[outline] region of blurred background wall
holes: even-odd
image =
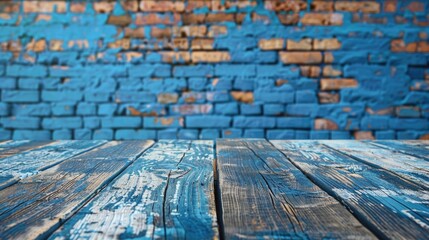
[[[409,139],[429,139],[429,41],[429,3],[425,1],[388,0],[384,1],[276,1],[248,1],[216,0],[160,1],[140,0],[118,1],[17,1],[1,0],[0,5],[0,87],[1,91],[0,114],[0,139],[126,139],[163,138],[210,139],[218,137],[264,137],[272,139]]]

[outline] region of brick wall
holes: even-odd
[[[379,1],[244,1],[218,0],[160,1],[142,0],[86,2],[54,1],[17,1],[1,0],[0,5],[0,118],[0,139],[119,139],[174,138],[259,137],[293,139],[349,139],[408,139],[429,139],[429,41],[429,2],[393,0]]]

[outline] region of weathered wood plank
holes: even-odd
[[[424,186],[429,190],[429,162],[416,157],[397,152],[396,152],[366,143],[362,142],[349,140],[350,141],[319,141],[323,144],[334,149],[342,152],[346,155],[356,159],[372,166],[379,167],[395,173],[404,178],[406,178],[416,182]]]
[[[164,140],[157,143],[147,151],[129,167],[116,179],[109,184],[105,189],[68,221],[49,238],[54,239],[108,239],[129,238],[150,239],[154,238],[189,239],[206,239],[217,238],[215,206],[213,196],[213,172],[212,163],[214,158],[213,141],[170,141]]]
[[[403,179],[388,171],[365,164],[315,141],[270,141],[280,150],[315,183],[345,204],[361,222],[367,226],[379,237],[385,239],[426,239],[429,232],[429,191],[414,183]]]
[[[286,159],[282,153],[265,140],[224,140],[217,140],[217,160],[219,172],[219,180],[222,203],[222,213],[226,239],[244,238],[261,239],[315,239],[330,238],[353,239],[375,239],[374,235],[359,223],[357,219],[343,206],[336,200],[306,178],[304,174]]]
[[[48,145],[30,151],[26,151],[22,153],[16,154],[0,160],[0,190],[15,183],[21,179],[37,174],[40,171],[46,169],[55,165],[66,159],[87,151],[107,142],[99,140],[89,141],[80,141],[71,140],[67,141],[58,141]]]
[[[109,182],[128,166],[146,149],[152,145],[154,141],[130,141],[122,142],[112,141],[100,147],[83,154],[68,159],[38,174],[25,179],[0,191],[0,231],[3,239],[30,239],[46,237],[59,227],[62,222],[71,216],[89,199],[94,196],[99,189]]]
[[[39,148],[50,144],[54,143],[54,141],[34,141],[23,140],[19,141],[10,141],[0,144],[0,161],[2,161],[2,158],[5,158],[16,154],[21,152]]]
[[[370,141],[366,142],[380,147],[389,149],[393,151],[397,151],[406,154],[419,158],[429,161],[429,145],[427,145],[422,142],[407,141],[389,140],[380,140],[376,141]]]

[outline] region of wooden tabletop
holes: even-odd
[[[0,239],[31,239],[38,238],[61,239],[165,239],[333,239],[429,239],[429,141],[309,141],[285,140],[269,141],[261,139],[220,139],[215,142],[206,140],[116,141],[0,141]]]

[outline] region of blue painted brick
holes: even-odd
[[[234,89],[244,91],[250,91],[254,89],[254,79],[250,79],[246,77],[245,78],[241,77],[239,77],[235,79],[233,86]]]
[[[351,139],[351,137],[350,132],[346,131],[332,131],[331,134],[331,138],[334,139]]]
[[[261,113],[261,105],[257,104],[240,104],[240,113],[243,115],[260,115]]]
[[[318,99],[316,95],[315,91],[307,90],[301,90],[294,93],[296,94],[296,98],[295,102],[298,103],[317,103],[318,101]]]
[[[70,116],[74,115],[75,111],[75,104],[73,103],[61,102],[56,103],[52,104],[51,111],[52,109],[52,114],[56,116]]]
[[[257,52],[256,55],[256,62],[261,63],[276,63],[277,59],[277,57],[278,53],[274,51],[265,51],[261,52]]]
[[[319,107],[317,104],[288,104],[286,107],[286,112],[288,115],[295,116],[315,116],[318,111]]]
[[[156,130],[148,130],[144,129],[140,130],[126,129],[120,129],[115,131],[115,139],[118,140],[129,140],[148,139],[156,139]]]
[[[53,140],[68,140],[72,139],[72,132],[69,130],[64,129],[60,130],[57,130],[53,131],[52,136],[53,136]]]
[[[142,127],[142,121],[141,117],[105,117],[101,119],[101,124],[103,128],[138,128]]]
[[[41,83],[40,79],[34,78],[19,78],[18,83],[18,87],[19,89],[30,90],[36,90],[40,88]]]
[[[101,119],[98,117],[85,117],[83,118],[84,120],[84,127],[90,129],[96,129],[100,127],[101,125]]]
[[[157,129],[164,128],[178,128],[183,127],[184,123],[183,122],[183,118],[181,117],[144,117],[143,120],[143,124],[144,128],[153,128]]]
[[[295,139],[309,139],[310,137],[310,132],[305,130],[296,130],[295,133]]]
[[[156,102],[157,100],[156,95],[152,93],[145,91],[117,91],[115,95],[115,101],[118,102],[131,102],[135,103],[136,102],[145,103],[149,103]]]
[[[42,122],[42,127],[45,129],[72,129],[81,128],[82,126],[82,119],[79,117],[58,117],[54,118],[44,118]]]
[[[411,129],[416,130],[424,130],[429,128],[429,120],[427,119],[412,118],[404,119],[393,118],[389,120],[389,126],[391,129],[400,130],[407,130]]]
[[[283,117],[281,118],[277,118],[277,126],[280,128],[301,129],[310,129],[312,124],[312,120],[311,118],[295,117]]]
[[[134,77],[167,77],[171,76],[171,67],[170,65],[162,64],[144,64],[140,65],[135,65],[130,67],[128,71],[129,71],[129,76]]]
[[[267,133],[267,138],[270,139],[274,140],[275,139],[295,139],[295,131],[293,130],[286,130],[278,129],[276,130],[268,130]]]
[[[205,89],[206,89],[207,82],[207,78],[195,77],[191,77],[193,78],[189,78],[188,81],[189,89],[192,91],[201,91]]]
[[[234,102],[230,102],[232,103],[219,103],[215,104],[215,112],[216,114],[229,115],[234,115],[238,114],[238,104]]]
[[[176,77],[208,77],[213,76],[214,72],[214,70],[213,66],[209,65],[196,65],[194,66],[175,66],[173,70],[173,75]]]
[[[46,77],[48,72],[46,67],[45,66],[37,65],[8,65],[7,67],[6,74],[7,76],[18,77]]]
[[[13,140],[49,140],[51,139],[51,135],[50,131],[46,130],[15,130],[13,133]]]
[[[242,116],[236,116],[234,117],[233,126],[236,128],[274,128],[276,124],[276,120],[274,117],[270,117]]]
[[[201,132],[200,138],[206,140],[213,140],[217,138],[219,138],[220,134],[219,135],[219,130],[213,129],[202,129]]]
[[[15,89],[16,87],[16,80],[13,78],[0,78],[0,89]]]
[[[199,134],[198,130],[192,129],[180,129],[178,133],[178,138],[181,139],[185,139],[194,140],[198,139],[199,135]]]
[[[429,101],[429,92],[421,92],[411,91],[402,102],[404,104],[427,104]]]
[[[391,119],[387,116],[366,116],[368,117],[363,117],[361,121],[361,130],[384,130],[389,128],[389,119]]]
[[[106,104],[102,104],[98,105],[98,115],[107,116],[113,116],[117,110],[118,109],[118,105],[113,103],[104,103]]]
[[[413,140],[418,138],[419,134],[418,132],[412,131],[398,131],[397,134],[397,139],[400,140]]]
[[[230,129],[226,129],[222,130],[222,138],[241,138],[242,136],[242,129],[228,128]]]
[[[96,115],[97,109],[95,104],[91,103],[82,102],[77,105],[76,114],[79,115]]]
[[[100,130],[95,130],[93,134],[93,139],[96,140],[113,140],[113,130],[109,129],[98,129]]]
[[[9,129],[38,129],[40,126],[40,118],[36,117],[10,117],[8,118],[3,118],[2,121],[3,127]]]
[[[215,66],[215,75],[218,76],[233,76],[244,77],[255,76],[256,72],[256,70],[255,65],[239,64],[233,64],[235,65],[227,64],[221,64]]]
[[[294,93],[292,92],[266,92],[256,91],[258,92],[254,92],[254,96],[255,102],[274,103],[292,103],[294,100]]]
[[[389,51],[390,47],[391,39],[389,38],[374,38],[370,41],[367,40],[369,39],[363,38],[345,38],[340,40],[342,44],[341,49],[344,50],[356,50],[358,51],[363,49],[366,50]]]
[[[228,92],[224,91],[217,91],[213,92],[208,92],[206,93],[207,101],[212,102],[225,102],[230,101],[230,94]]]
[[[89,129],[78,129],[74,130],[74,139],[79,140],[91,140],[92,138],[92,131]]]
[[[68,64],[73,65],[77,63],[78,61],[78,52],[66,51],[68,52],[43,52],[38,54],[38,58],[37,59],[39,63],[47,64],[66,65]]]
[[[243,137],[246,138],[265,138],[265,134],[264,129],[246,129],[245,128]]]
[[[0,102],[0,116],[7,116],[9,113],[9,105],[6,103],[4,103]]]
[[[361,51],[357,50],[359,51],[335,51],[331,53],[333,58],[333,59],[332,63],[347,64],[364,63],[367,61],[368,57],[368,52],[366,51]]]
[[[272,77],[291,78],[295,78],[299,77],[300,72],[299,68],[291,66],[275,65],[257,65],[256,70],[256,75],[259,77]]]
[[[12,114],[16,116],[47,116],[51,114],[51,108],[50,104],[44,103],[40,103],[36,104],[16,104],[12,105]]]
[[[78,91],[58,91],[44,90],[46,91],[42,91],[42,99],[43,101],[52,102],[67,102],[65,101],[76,102],[82,100],[83,94],[82,92]]]
[[[229,77],[220,77],[222,78],[218,78],[212,79],[210,86],[210,90],[216,91],[231,90],[232,88],[233,79]]]
[[[285,108],[283,104],[265,104],[264,103],[263,108],[264,115],[280,115],[284,113]]]
[[[14,102],[18,103],[31,102],[38,102],[39,100],[39,93],[38,91],[20,90],[3,90],[1,96],[2,94],[2,101],[7,102]]]
[[[84,95],[85,101],[92,102],[108,102],[110,99],[111,93],[107,92],[93,91],[86,91]]]
[[[396,135],[395,131],[391,130],[388,130],[384,131],[376,131],[375,134],[375,138],[379,140],[388,139],[386,140],[392,139],[396,139]]]
[[[323,131],[310,131],[310,139],[330,139],[330,132],[328,131],[321,130]]]
[[[3,129],[0,128],[0,140],[10,140],[12,137],[12,131]]]
[[[177,139],[177,129],[166,129],[162,130],[159,130],[157,134],[158,139]]]
[[[185,121],[186,123],[186,127],[191,128],[225,128],[230,126],[231,121],[231,117],[223,116],[209,115],[205,115],[207,116],[187,116]]]

